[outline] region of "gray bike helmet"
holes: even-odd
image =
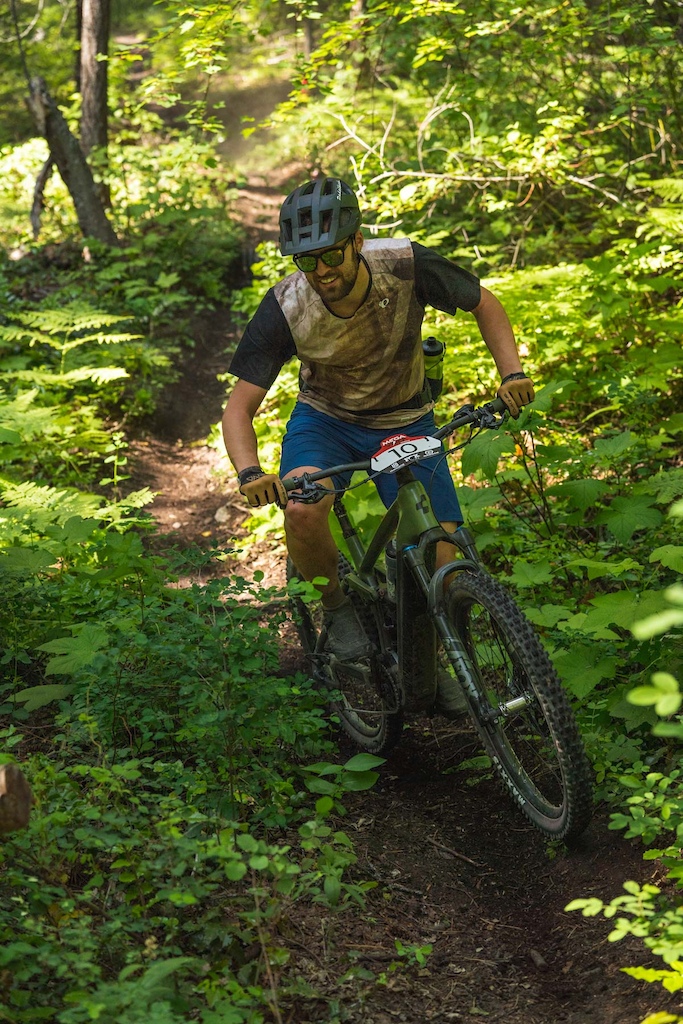
[[[341,242],[359,229],[361,222],[361,216],[358,201],[352,188],[339,178],[322,177],[299,186],[289,195],[283,204],[280,213],[280,249],[283,256],[294,256]]]

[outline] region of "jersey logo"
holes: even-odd
[[[389,298],[383,298],[385,299],[380,300],[378,304],[381,308],[385,308],[389,303]]]

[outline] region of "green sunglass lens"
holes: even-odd
[[[321,257],[322,262],[328,266],[333,267],[340,265],[344,259],[344,250],[340,248],[331,250],[322,254]]]
[[[344,249],[340,247],[326,251],[319,256],[305,255],[294,256],[294,261],[297,267],[302,271],[306,273],[312,273],[317,267],[318,260],[321,260],[326,266],[333,267],[339,266],[343,263],[345,254]]]
[[[294,261],[299,269],[305,272],[311,272],[315,270],[317,263],[317,258],[310,256],[296,256]]]

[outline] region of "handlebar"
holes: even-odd
[[[505,413],[506,407],[501,398],[497,397],[491,401],[479,407],[468,405],[463,406],[450,421],[430,435],[440,440],[448,436],[461,427],[469,425],[478,426],[484,428],[493,428],[498,426],[502,420],[496,418],[498,414]],[[302,489],[321,480],[337,475],[370,469],[371,460],[367,459],[359,462],[339,465],[311,473],[306,473],[301,476],[289,478],[282,481],[287,492]]]

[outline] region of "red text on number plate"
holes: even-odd
[[[395,472],[404,466],[438,454],[442,452],[441,442],[437,439],[429,436],[411,437],[404,434],[397,434],[384,439],[379,450],[371,457],[371,469],[376,472]]]

